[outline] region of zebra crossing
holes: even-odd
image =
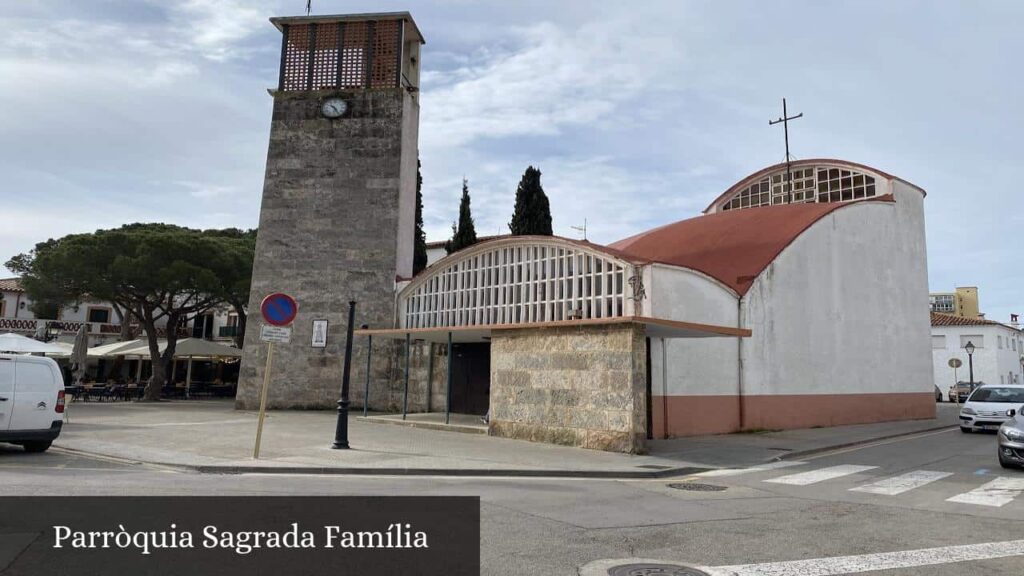
[[[842,464],[797,471],[783,470],[787,468],[806,467],[809,463],[798,461],[784,461],[742,468],[712,470],[694,475],[700,478],[725,478],[759,474],[783,474],[758,480],[763,483],[793,487],[804,487],[820,485],[831,486],[828,482],[849,481],[867,472],[879,473],[879,478],[845,489],[850,492],[890,497],[903,495],[928,486],[949,490],[948,486],[954,485],[961,489],[963,481],[968,478],[981,483],[969,490],[944,499],[945,502],[976,506],[1001,507],[1018,500],[1024,504],[1024,498],[1019,498],[1024,492],[1024,473],[1005,471],[1005,475],[969,474],[935,470],[916,470],[889,476],[877,466],[849,464]],[[959,483],[944,485],[942,481],[955,481]]]

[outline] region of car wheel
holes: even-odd
[[[1000,451],[998,454],[998,460],[1002,468],[1010,469],[1008,468],[1015,468],[1014,464],[1004,459]]]
[[[972,432],[971,428],[961,426],[960,428],[961,432],[966,434]]]
[[[23,446],[26,452],[31,453],[40,453],[46,451],[51,445],[52,441],[30,441],[28,442],[24,442]]]

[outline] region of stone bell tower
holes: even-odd
[[[282,34],[279,83],[271,93],[274,103],[245,340],[236,405],[247,410],[258,406],[267,346],[260,339],[259,303],[273,291],[291,294],[300,305],[289,344],[275,344],[268,406],[275,408],[332,407],[339,396],[349,300],[357,301],[356,323],[392,327],[396,279],[412,276],[418,140],[420,46],[424,41],[409,12],[271,18]],[[329,321],[326,347],[312,346],[312,321]],[[355,364],[365,356],[364,343],[355,340]]]

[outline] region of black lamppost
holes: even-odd
[[[348,318],[346,346],[344,360],[341,396],[338,402],[338,417],[336,425],[336,433],[334,442],[332,446],[333,449],[348,449],[348,420],[350,377],[353,342],[353,336],[355,317],[355,301],[350,301]]]
[[[969,359],[969,373],[970,387],[972,391],[974,389],[973,366],[973,352],[975,351],[975,347],[970,340],[964,347],[964,348],[968,355]]]

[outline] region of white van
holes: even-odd
[[[65,405],[65,394],[63,380],[59,367],[53,359],[36,356],[0,354],[0,441],[22,445],[27,452],[41,452],[46,450],[60,433]]]

